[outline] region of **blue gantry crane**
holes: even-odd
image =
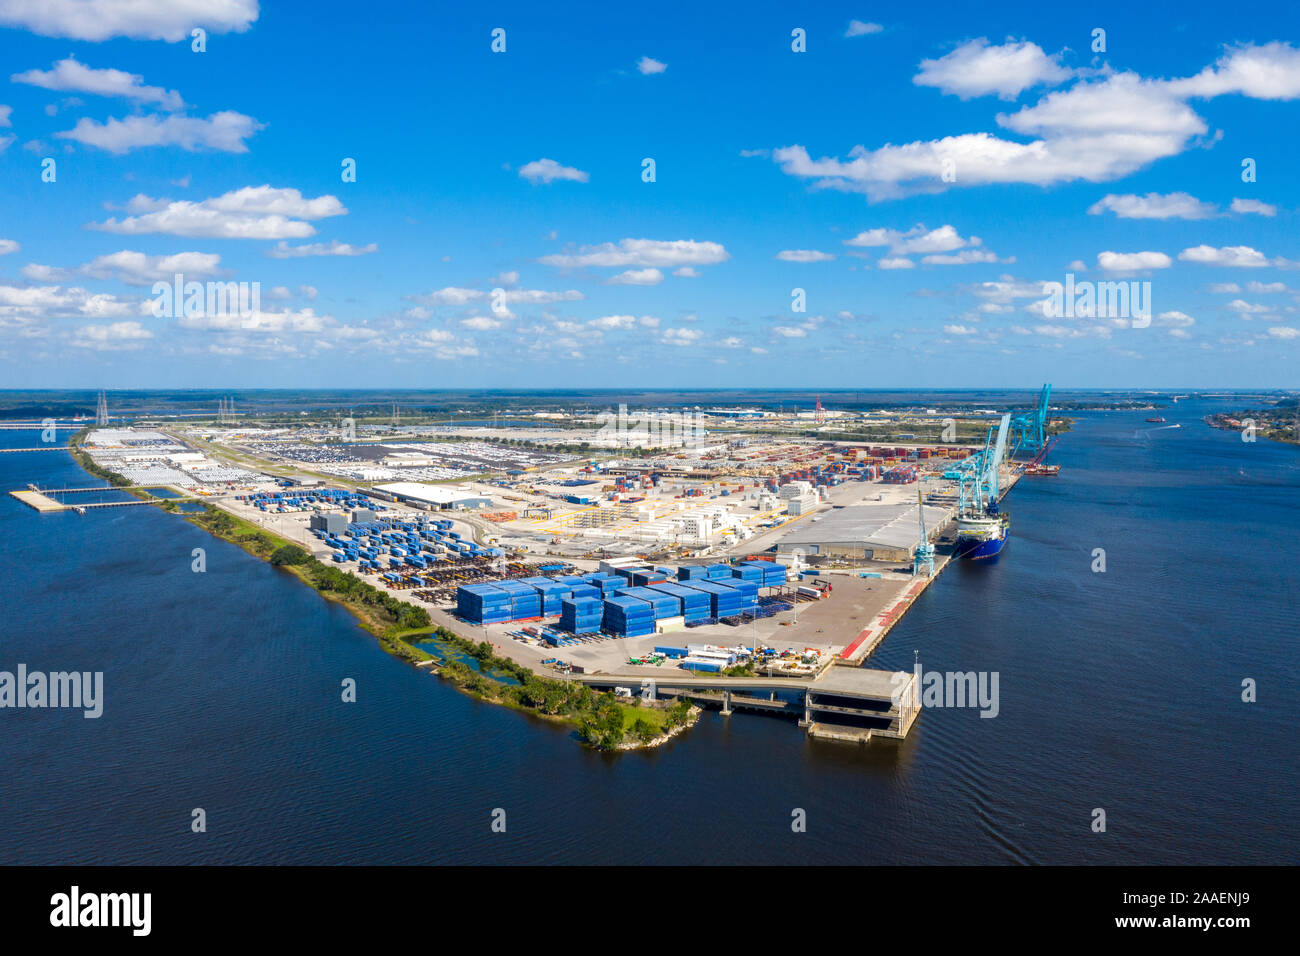
[[[1013,417],[1011,424],[1011,458],[1023,453],[1033,457],[1040,455],[1046,447],[1046,431],[1048,420],[1048,408],[1051,390],[1051,384],[1044,384],[1036,407],[1031,412]]]
[[[924,507],[921,490],[918,485],[917,495],[920,538],[914,553],[913,576],[917,576],[923,573],[927,576],[934,576],[934,566],[935,548],[931,541],[925,524]]]
[[[975,514],[996,510],[1000,487],[1000,466],[1006,457],[1011,425],[1011,414],[1003,415],[997,426],[989,428],[984,449],[961,461],[958,468],[959,498],[958,514]]]

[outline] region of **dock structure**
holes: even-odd
[[[684,697],[703,703],[720,705],[722,715],[729,716],[736,707],[772,713],[799,714],[799,725],[810,737],[864,743],[875,737],[905,739],[920,711],[920,698],[914,673],[832,666],[815,679],[787,677],[709,677],[686,674],[664,674],[649,678],[641,674],[581,674],[567,679],[597,687],[640,687],[645,679],[653,680],[656,695]],[[779,697],[778,692],[803,692],[802,708],[797,698]]]
[[[13,497],[42,513],[56,512],[66,510],[69,506],[48,497],[40,492],[28,490],[15,490],[10,492]]]

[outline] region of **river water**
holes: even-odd
[[[610,756],[582,749],[568,729],[472,700],[384,654],[351,617],[286,575],[170,515],[145,507],[40,515],[5,494],[0,500],[0,669],[104,671],[104,716],[87,720],[76,710],[0,710],[0,863],[888,863],[1289,863],[1299,840],[1295,538],[1300,525],[1300,451],[1207,428],[1199,418],[1219,405],[1185,401],[1163,413],[1177,429],[1144,423],[1145,412],[1083,414],[1055,451],[1060,477],[1022,480],[1008,498],[1012,537],[996,566],[954,564],[917,602],[870,663],[911,670],[916,650],[924,670],[998,672],[1000,712],[991,720],[968,708],[927,709],[906,741],[856,746],[807,740],[788,718],[707,713],[696,727],[657,751]],[[65,453],[0,454],[0,489],[93,484]],[[38,445],[36,433],[4,431],[0,448]],[[341,702],[343,679],[357,681],[357,702]],[[193,809],[205,810],[207,831],[191,832]],[[1258,702],[1241,701],[1245,678],[1256,682]],[[506,832],[492,832],[492,813],[505,810]],[[205,549],[206,572],[192,571],[195,548]],[[1106,832],[1091,829],[1096,809],[1106,812]],[[791,831],[796,809],[806,814],[806,832]],[[1093,571],[1099,547],[1105,551],[1105,573]]]

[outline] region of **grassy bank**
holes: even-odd
[[[356,576],[320,562],[302,547],[206,503],[203,512],[184,515],[187,520],[217,537],[235,544],[247,552],[291,573],[327,598],[341,603],[351,611],[365,629],[374,634],[383,649],[393,655],[411,662],[429,660],[430,656],[402,639],[401,634],[431,626],[431,620],[426,609],[402,601]]]
[[[442,628],[434,628],[429,635],[433,641],[464,653],[478,664],[477,669],[446,654],[439,669],[440,676],[475,697],[521,710],[528,710],[575,726],[584,742],[598,749],[613,750],[646,745],[689,726],[699,713],[684,699],[668,706],[652,706],[635,699],[618,698],[610,693],[599,693],[582,684],[541,677],[523,665],[494,654],[489,642],[475,642]],[[514,679],[518,683],[510,683],[488,676],[493,674]]]

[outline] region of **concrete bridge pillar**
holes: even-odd
[[[723,698],[721,714],[723,716],[730,716],[732,712],[731,703],[731,691],[728,689],[723,689]]]

